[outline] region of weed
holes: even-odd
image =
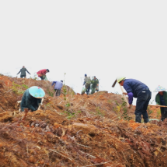
[[[103,116],[105,115],[101,112],[99,107],[96,107],[97,116],[98,115]]]
[[[150,107],[149,105],[147,109],[148,115],[149,119],[150,117],[150,116],[153,112],[150,108]]]
[[[157,112],[157,119],[159,119],[161,115],[161,113],[160,108]]]
[[[26,86],[28,85],[22,84],[22,87],[25,87],[23,88],[28,89],[30,87]]]
[[[115,109],[113,110],[115,110],[117,114],[119,119],[131,120],[130,119],[132,118],[128,116],[128,111],[126,105],[127,107],[127,105],[126,101],[122,98],[122,103],[120,104],[119,105],[116,101],[116,105],[117,105]]]
[[[65,107],[70,107],[70,103],[66,103]]]
[[[67,89],[65,85],[65,77],[66,73],[64,73],[64,84],[62,89],[63,89],[62,95],[63,93],[64,97],[64,101],[65,99],[66,101]]]
[[[11,88],[14,93],[20,95],[24,93],[25,89],[22,85],[19,85],[13,82],[12,83],[12,87]]]
[[[35,72],[33,77],[29,77],[32,79],[37,80],[38,78],[37,72],[36,74]]]
[[[48,91],[49,96],[53,97],[54,95],[54,93],[50,91]]]
[[[65,118],[70,119],[74,117],[75,117],[75,113],[69,113],[67,117]]]

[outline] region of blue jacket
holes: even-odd
[[[29,110],[36,111],[38,108],[42,100],[43,99],[38,99],[33,97],[33,96],[30,95],[29,90],[28,88],[24,93],[22,98],[21,105],[21,111],[24,111],[25,108],[28,108]]]
[[[61,89],[63,85],[64,84],[60,81],[54,81],[53,80],[52,85],[56,84],[55,85],[54,89],[56,89],[61,90]]]
[[[133,79],[125,79],[124,81],[124,85],[123,86],[127,92],[128,93],[132,92],[133,93],[133,97],[138,97],[139,93],[144,90],[149,90],[149,88],[143,83],[137,80]]]

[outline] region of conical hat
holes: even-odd
[[[167,91],[165,88],[159,85],[155,90],[154,92]]]
[[[45,95],[45,93],[43,89],[39,87],[35,86],[33,86],[29,88],[29,91],[30,95],[36,98],[43,98]]]

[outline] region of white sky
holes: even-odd
[[[96,0],[69,0],[55,1],[31,0],[26,1],[22,0],[2,0],[0,3],[0,56],[1,60],[0,69],[0,73],[8,74],[14,76],[24,64],[33,76],[39,69],[49,69],[48,77],[51,81],[64,79],[64,73],[66,73],[66,84],[73,87],[76,92],[81,92],[84,74],[87,73],[89,77],[96,75],[100,80],[100,90],[107,90],[110,92],[117,92],[121,93],[120,89],[117,85],[114,89],[110,87],[117,76],[123,75],[129,78],[133,78],[141,81],[149,86],[153,91],[159,84],[167,88],[166,69],[167,63],[166,59],[167,51],[167,1],[142,0],[138,1],[119,0],[115,1],[109,0],[102,1]]]

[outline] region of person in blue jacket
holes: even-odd
[[[131,106],[133,101],[133,97],[137,98],[136,107],[135,113],[136,117],[135,121],[141,123],[141,115],[143,115],[144,122],[147,123],[149,121],[148,116],[147,109],[149,102],[151,98],[151,93],[148,87],[148,86],[141,82],[137,80],[133,79],[125,79],[125,77],[119,77],[118,79],[117,77],[117,82],[122,86],[123,86],[127,93],[123,93],[123,94],[128,95],[129,105],[129,109]]]
[[[63,80],[59,81],[54,81],[53,80],[52,85],[55,91],[54,98],[56,96],[60,96],[61,92],[61,89],[63,85]]]
[[[35,86],[33,86],[31,87],[24,92],[21,102],[21,111],[23,112],[25,108],[29,108],[27,109],[30,110],[32,112],[37,110],[42,100],[42,99],[45,95],[45,93],[43,89],[39,87]]]

